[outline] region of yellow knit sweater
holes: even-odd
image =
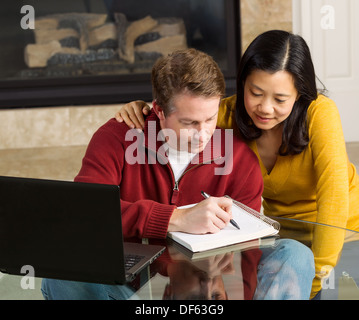
[[[301,153],[294,156],[279,156],[273,169],[269,175],[260,158],[255,140],[248,144],[258,157],[264,181],[263,202],[264,214],[269,215],[310,221],[359,231],[359,179],[355,167],[348,159],[339,113],[335,103],[330,99],[320,94],[317,99],[309,105],[307,117],[308,122],[309,146]],[[321,278],[326,275],[328,270],[325,266],[335,267],[344,241],[345,232],[341,229],[329,228],[318,226],[308,232],[310,242],[315,258],[316,278],[313,283],[312,296],[321,289]],[[234,117],[236,96],[233,96],[222,100],[218,120],[219,127],[237,130]]]

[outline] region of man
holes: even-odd
[[[220,100],[225,92],[225,84],[223,76],[218,66],[211,57],[194,49],[176,51],[169,56],[160,58],[155,64],[152,71],[153,97],[153,109],[147,118],[144,133],[139,133],[112,118],[96,132],[90,142],[84,158],[81,169],[74,181],[120,185],[123,229],[125,238],[140,242],[142,238],[166,238],[167,231],[179,231],[201,234],[217,232],[228,224],[231,218],[231,209],[232,201],[223,195],[228,195],[256,210],[260,211],[263,182],[257,158],[244,143],[229,133],[216,128],[217,117]],[[103,292],[105,286],[47,280],[43,280],[44,295],[49,298],[74,297],[79,298],[79,292],[86,291],[83,286],[91,286],[91,291],[101,290],[101,297],[107,294]],[[303,262],[313,259],[308,250],[304,250]],[[199,203],[188,209],[180,209],[182,205]],[[201,190],[211,195],[208,199],[202,199]],[[308,293],[312,283],[310,278]],[[67,291],[75,294],[66,295]]]
[[[153,110],[147,121],[143,136],[112,119],[96,132],[89,145],[80,171],[75,181],[120,185],[123,227],[125,237],[146,238],[165,238],[168,231],[181,231],[193,233],[217,232],[227,224],[231,217],[231,201],[223,196],[227,194],[255,209],[260,210],[263,184],[258,161],[245,144],[235,139],[225,151],[230,136],[222,131],[221,139],[213,139],[220,99],[225,93],[225,84],[223,76],[219,68],[212,58],[201,52],[192,49],[184,51],[180,51],[161,59],[154,65],[152,75],[154,101]],[[215,169],[225,168],[228,163],[233,163],[234,174],[215,174]],[[176,207],[199,202],[194,208],[183,210]],[[204,201],[200,191],[204,191],[214,197]],[[140,154],[142,158],[134,161]]]

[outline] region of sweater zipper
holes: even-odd
[[[171,204],[176,204],[179,194],[179,183],[180,181],[186,173],[204,164],[206,164],[220,159],[223,157],[219,157],[215,159],[212,159],[209,161],[198,164],[194,166],[183,172],[181,176],[180,176],[176,182],[173,171],[169,163],[167,164],[171,170],[174,181],[175,181],[172,195],[171,200]]]
[[[222,158],[222,156],[210,160],[209,161],[203,162],[192,167],[182,173],[182,174],[176,182],[175,177],[171,166],[168,161],[167,165],[169,168],[172,174],[173,180],[175,181],[171,198],[171,204],[176,204],[179,194],[179,183],[182,178],[185,174],[193,169],[198,167],[204,164],[210,163],[214,161],[218,160]],[[155,152],[147,147],[144,147],[149,151],[153,152],[157,155],[155,156],[159,155]]]

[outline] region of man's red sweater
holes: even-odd
[[[213,196],[221,196],[228,195],[237,200],[256,210],[260,210],[263,181],[257,158],[244,142],[235,137],[231,146],[226,145],[226,132],[220,128],[221,140],[220,146],[212,140],[207,145],[204,151],[198,154],[188,166],[179,180],[175,181],[172,170],[161,147],[164,142],[156,139],[161,128],[157,115],[153,112],[147,117],[144,131],[140,138],[131,138],[133,131],[125,124],[112,119],[98,129],[89,143],[80,171],[74,181],[83,182],[118,185],[120,189],[123,230],[125,238],[165,238],[172,213],[176,207],[199,202],[203,200],[201,193],[202,190]],[[215,174],[215,168],[222,169],[226,166],[233,166],[230,174],[223,175]],[[139,161],[132,163],[135,156]],[[127,132],[129,136],[125,139]]]

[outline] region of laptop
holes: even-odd
[[[25,276],[21,271],[22,267],[29,265],[33,267],[35,277],[60,279],[109,284],[125,284],[134,279],[138,273],[151,263],[164,251],[165,247],[156,245],[148,245],[140,243],[128,243],[123,240],[119,186],[75,182],[0,176],[0,272]]]

